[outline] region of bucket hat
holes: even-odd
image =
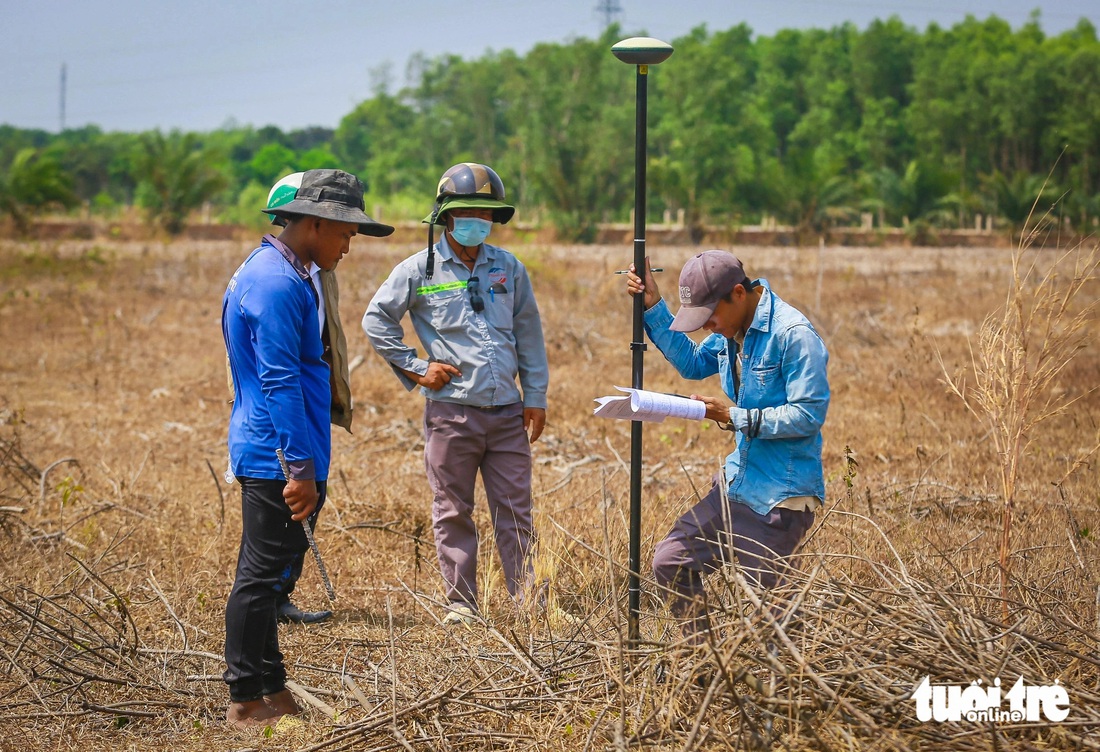
[[[276,198],[274,188],[268,204],[262,211],[277,218],[284,218],[295,215],[315,216],[336,221],[358,224],[358,234],[384,238],[394,232],[394,227],[375,221],[364,213],[363,184],[358,178],[344,171],[332,169],[315,169],[301,173],[301,179],[292,199],[286,200],[285,194]],[[284,201],[272,207],[273,199]]]

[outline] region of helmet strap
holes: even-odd
[[[434,275],[435,258],[434,255],[434,228],[439,212],[439,205],[437,204],[432,213],[428,226],[428,244],[426,266],[426,279],[431,280]]]

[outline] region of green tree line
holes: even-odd
[[[675,41],[673,58],[649,72],[649,219],[681,213],[690,227],[752,225],[769,219],[811,233],[857,222],[868,213],[879,226],[972,227],[977,215],[996,216],[1003,225],[1020,226],[1038,197],[1044,209],[1056,202],[1067,223],[1089,232],[1100,214],[1100,42],[1088,20],[1054,37],[1043,34],[1037,13],[1018,30],[995,16],[919,31],[894,18],[874,22],[862,31],[849,23],[829,29],[787,30],[758,38],[745,24],[714,33],[701,26]],[[338,166],[360,176],[368,187],[368,212],[377,207],[388,220],[417,219],[428,210],[441,171],[460,160],[491,163],[502,176],[524,219],[552,225],[565,239],[591,240],[600,222],[626,221],[633,205],[634,73],[608,51],[623,34],[613,26],[599,38],[538,45],[525,55],[491,51],[476,59],[416,56],[409,62],[405,86],[394,92],[383,82],[333,129],[226,128],[206,133],[107,133],[94,126],[54,133],[0,126],[0,208],[23,226],[39,207],[79,207],[103,215],[137,205],[168,232],[178,232],[190,211],[204,205],[223,221],[253,223],[271,184],[289,171]]]

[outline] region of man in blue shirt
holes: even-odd
[[[335,270],[325,270],[314,263],[310,271],[310,282],[320,293],[317,312],[319,330],[325,349],[324,359],[330,367],[331,409],[331,423],[351,432],[353,414],[347,346],[339,312],[339,288]],[[304,554],[295,562],[290,580],[277,596],[277,613],[280,622],[310,624],[325,621],[333,616],[332,610],[304,611],[291,602],[290,597],[301,574],[304,562]],[[269,210],[279,207],[295,199],[305,173],[296,172],[279,179],[269,192],[267,206]],[[273,225],[285,227],[288,220],[275,214],[267,213]],[[310,518],[311,525],[316,525],[317,513]]]
[[[223,299],[222,326],[235,391],[228,436],[231,471],[241,485],[243,526],[235,582],[226,607],[225,679],[231,695],[226,721],[238,727],[251,727],[300,710],[285,685],[286,673],[277,640],[277,596],[292,583],[295,563],[308,547],[301,520],[313,521],[324,500],[330,456],[330,370],[318,318],[319,292],[311,282],[310,269],[332,270],[347,251],[355,234],[388,236],[394,228],[373,221],[363,211],[363,186],[357,178],[344,172],[329,169],[305,171],[293,201],[265,210],[287,220],[280,236],[266,235],[262,243],[234,273]],[[281,448],[290,472],[286,479],[276,452]]]
[[[721,399],[691,394],[706,405],[706,417],[735,434],[735,450],[726,457],[723,478],[689,511],[679,519],[655,551],[653,570],[673,615],[681,619],[684,636],[694,643],[702,640],[709,626],[702,577],[727,562],[730,544],[747,581],[768,589],[779,583],[784,557],[790,556],[812,524],[815,511],[824,501],[821,432],[830,398],[827,376],[828,353],[819,335],[804,315],[780,299],[764,279],[750,281],[740,260],[728,252],[713,249],[696,255],[685,264],[679,279],[680,309],[673,318],[647,265],[645,282],[635,273],[628,274],[628,293],[644,295],[646,333],[683,377],[698,380],[717,374],[731,406]],[[684,333],[703,329],[712,333],[698,345]]]

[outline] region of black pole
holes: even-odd
[[[649,66],[659,64],[672,54],[673,48],[665,42],[647,37],[636,37],[621,41],[612,47],[612,53],[622,62],[636,65],[635,207],[634,212],[634,269],[644,280],[646,251],[645,244],[647,141],[647,89]],[[642,481],[642,421],[633,421],[631,427],[628,600],[628,642],[631,649],[637,648],[639,642],[640,590],[641,491]],[[633,299],[632,370],[632,388],[643,389],[644,353],[646,349],[644,338],[644,295],[634,295]]]
[[[643,422],[634,420],[631,425],[629,539],[628,613],[628,640],[631,647],[636,647],[639,640],[640,592],[640,560]],[[635,162],[634,261],[636,273],[645,278],[645,264],[647,133],[647,95],[648,65],[637,65],[637,72]],[[633,299],[632,372],[632,388],[643,389],[644,355],[646,348],[644,340],[644,295],[635,295]]]

